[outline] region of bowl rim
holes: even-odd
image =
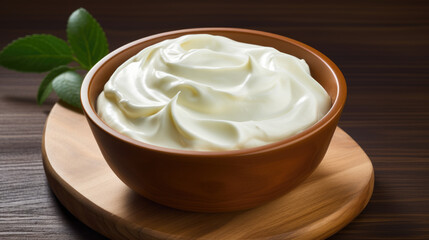
[[[82,107],[86,118],[106,133],[123,142],[153,151],[160,152],[167,154],[186,156],[198,156],[211,157],[228,156],[247,155],[266,152],[289,146],[301,141],[304,141],[323,129],[340,114],[345,104],[347,93],[347,88],[344,76],[338,67],[326,56],[317,50],[303,43],[293,39],[276,34],[257,30],[239,28],[221,27],[207,27],[205,28],[192,28],[163,32],[138,39],[122,46],[111,52],[94,65],[86,75],[83,81],[80,95]],[[112,60],[117,55],[140,43],[171,35],[183,34],[191,34],[207,32],[233,32],[264,36],[291,43],[307,51],[318,58],[324,65],[328,67],[334,76],[336,81],[337,95],[329,111],[320,120],[310,127],[292,136],[279,141],[255,147],[232,150],[222,150],[210,151],[194,150],[176,149],[154,145],[136,140],[120,133],[109,126],[99,117],[89,99],[90,84],[92,79],[108,61]]]

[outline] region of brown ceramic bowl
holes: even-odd
[[[97,142],[106,161],[118,177],[133,190],[147,198],[164,205],[184,210],[203,212],[221,212],[247,209],[257,206],[281,196],[299,184],[312,173],[324,157],[336,127],[346,99],[346,85],[344,77],[336,65],[320,52],[300,42],[274,34],[252,30],[229,28],[199,28],[181,30],[163,33],[143,38],[125,45],[106,56],[92,68],[85,78],[81,90],[81,99],[84,112]],[[169,149],[140,142],[119,133],[104,123],[96,113],[96,100],[103,87],[117,67],[144,48],[163,40],[196,33],[205,33],[225,36],[238,41],[273,47],[281,51],[306,60],[309,65],[313,77],[326,89],[332,100],[332,107],[325,117],[313,126],[294,136],[275,143],[249,149],[211,152]]]

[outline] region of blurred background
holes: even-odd
[[[66,39],[65,30],[68,16],[79,7],[84,7],[97,19],[106,32],[111,51],[131,41],[153,34],[171,30],[198,27],[233,27],[253,29],[275,33],[301,41],[321,51],[339,66],[346,78],[348,86],[348,100],[339,125],[359,143],[373,161],[376,179],[373,197],[363,213],[331,239],[429,239],[429,110],[429,1],[228,1],[224,0],[210,1],[124,1],[53,1],[49,0],[29,1],[2,1],[0,11],[0,49],[16,38],[35,33],[47,33]],[[17,73],[1,67],[0,77],[0,239],[103,239],[103,237],[82,224],[64,209],[50,191],[44,175],[40,151],[43,126],[48,113],[57,99],[54,95],[43,106],[37,106],[36,99],[37,88],[44,74]]]

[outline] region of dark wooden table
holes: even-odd
[[[429,22],[429,4],[424,1],[364,1],[348,2],[316,1],[312,3],[295,1],[276,3],[261,0],[256,3],[226,1],[186,3],[179,1],[156,1],[152,3],[121,1],[114,3],[90,1],[14,1],[3,2],[0,11],[0,48],[14,39],[31,33],[49,33],[64,38],[66,21],[70,13],[79,7],[85,7],[97,18],[106,31],[112,50],[130,41],[152,34],[170,30],[194,27],[223,26],[248,28],[272,32],[296,39],[316,48],[332,59],[342,70],[347,80],[349,90],[348,99],[340,124],[362,147],[371,158],[375,169],[375,187],[372,199],[361,215],[330,239],[429,239]],[[57,98],[53,97],[40,107],[35,102],[36,91],[43,75],[18,73],[0,67],[0,239],[103,239],[103,237],[78,221],[58,202],[48,187],[42,164],[41,153],[41,138],[45,120]]]

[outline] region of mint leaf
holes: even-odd
[[[68,41],[77,60],[80,65],[84,68],[88,70],[92,67],[103,57],[109,52],[107,40],[104,32],[101,27],[95,19],[84,9],[80,8],[72,13],[68,21],[67,27],[67,31]]]
[[[44,72],[58,66],[67,64],[73,60],[72,53],[67,43],[63,40],[51,35],[32,35],[26,37],[17,39],[4,48],[0,53],[0,65],[13,70],[25,72]]]
[[[76,107],[81,108],[80,95],[80,90],[82,82],[82,78],[79,74],[74,71],[70,70],[62,73],[53,79],[52,86],[54,90],[60,98],[69,104]]]
[[[37,100],[38,104],[42,104],[47,98],[53,90],[52,85],[52,81],[59,75],[67,71],[71,70],[71,68],[67,66],[59,66],[48,73],[39,86],[37,97]]]

